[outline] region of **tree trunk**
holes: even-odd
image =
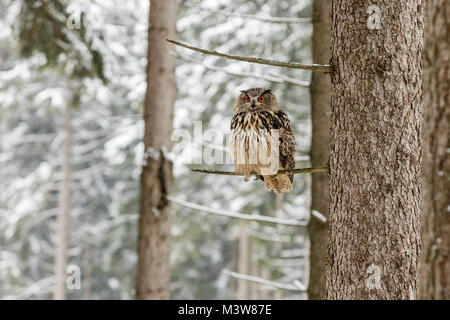
[[[55,271],[56,283],[54,288],[53,297],[56,300],[66,300],[66,281],[67,259],[68,231],[68,225],[70,202],[70,176],[71,172],[70,167],[70,148],[72,131],[71,126],[71,105],[67,105],[65,108],[64,130],[65,138],[63,144],[63,150],[61,170],[62,170],[62,178],[60,184],[58,204],[57,229],[57,244],[55,260]]]
[[[325,74],[320,72],[313,72],[310,90],[311,94],[312,114],[312,132],[311,161],[313,167],[323,166],[327,162],[329,155],[329,141],[331,105],[331,86],[329,74]],[[310,252],[309,261],[310,259],[308,294],[308,298],[312,300],[319,299],[325,299],[326,295],[326,259],[327,251],[326,247],[327,239],[327,225],[311,215],[309,226]],[[321,64],[328,64],[330,59],[331,13],[331,2],[328,0],[313,0],[313,62]],[[328,218],[329,196],[329,177],[325,174],[312,174],[311,205],[311,209],[319,212]]]
[[[164,40],[167,38],[174,39],[176,35],[176,25],[178,5],[176,0],[150,0],[150,11],[148,41],[147,90],[145,100],[144,111],[145,131],[144,135],[145,157],[141,177],[141,191],[138,244],[138,265],[136,283],[136,299],[169,299],[169,282],[170,278],[169,263],[171,215],[171,206],[164,196],[170,193],[173,184],[172,163],[167,153],[171,150],[171,135],[173,124],[173,112],[176,95],[175,71],[176,61],[175,57],[169,53],[170,45]]]
[[[424,20],[424,4],[422,0],[377,1],[375,6],[365,1],[342,0],[332,0],[332,96],[330,178],[330,210],[327,279],[327,299],[412,299],[416,298],[420,247],[421,207],[422,198],[421,191],[422,55]]]
[[[450,36],[450,3],[446,0],[427,1],[425,31],[424,66],[424,136],[423,159],[423,224],[422,235],[423,243],[419,291],[421,299],[450,299],[450,216],[448,210],[450,196],[449,191],[450,163],[449,150],[450,94],[450,46],[448,40]]]
[[[249,235],[250,243],[251,254],[250,261],[250,274],[255,276],[260,277],[260,271],[259,273],[260,268],[258,256],[258,248],[257,241]],[[252,283],[251,288],[251,294],[250,296],[252,300],[260,300],[259,295],[259,293],[260,285],[256,283]]]

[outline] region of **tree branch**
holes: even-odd
[[[271,59],[267,59],[255,57],[248,57],[236,56],[217,52],[199,48],[183,43],[173,40],[167,39],[165,40],[175,45],[179,46],[195,51],[205,54],[210,55],[217,56],[223,58],[234,60],[267,65],[290,68],[297,69],[326,72],[331,72],[331,68],[329,65],[307,64],[302,64],[295,62],[284,62]]]
[[[234,278],[248,281],[253,282],[271,287],[277,289],[292,291],[299,292],[305,292],[306,288],[300,281],[296,280],[294,283],[294,285],[284,284],[278,282],[267,280],[262,278],[238,273],[227,270],[223,270],[223,273],[228,275]]]
[[[283,219],[266,216],[258,215],[253,215],[236,212],[228,211],[230,210],[215,209],[181,200],[177,198],[167,194],[166,199],[181,206],[192,209],[201,211],[207,213],[224,216],[231,218],[236,218],[244,220],[259,222],[270,223],[292,226],[301,227],[306,227],[307,223],[294,220]]]
[[[279,17],[261,16],[231,12],[226,11],[222,10],[218,10],[210,8],[185,2],[184,5],[192,8],[196,8],[214,13],[220,14],[225,16],[229,16],[242,18],[255,20],[272,23],[298,23],[302,24],[307,23],[311,23],[313,19],[309,18],[291,18]]]
[[[313,216],[324,223],[328,222],[327,221],[327,218],[321,213],[315,210],[312,210],[311,213]]]
[[[261,80],[265,80],[271,82],[283,84],[283,83],[297,86],[302,87],[310,87],[310,81],[303,81],[295,79],[282,75],[268,75],[249,73],[241,73],[230,71],[224,68],[214,66],[206,64],[201,61],[183,56],[177,55],[179,59],[189,62],[193,63],[197,63],[203,66],[205,69],[213,71],[223,72],[226,74],[236,77],[249,78],[253,78]]]
[[[280,170],[276,173],[278,174],[302,174],[311,173],[328,172],[328,167],[324,166],[325,167],[307,168],[300,168],[288,170]],[[243,174],[238,173],[231,171],[208,170],[206,169],[191,169],[191,171],[199,173],[210,174],[223,175],[238,176],[242,176]],[[255,175],[257,174],[252,174]]]

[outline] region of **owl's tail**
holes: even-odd
[[[276,193],[282,193],[291,192],[292,190],[293,175],[291,174],[279,174],[281,175],[267,176],[260,176],[260,179],[264,181],[264,185],[265,189],[269,191],[273,191]]]

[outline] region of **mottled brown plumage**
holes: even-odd
[[[277,193],[288,192],[292,190],[293,174],[285,174],[275,175],[278,170],[295,169],[295,141],[289,118],[285,112],[279,109],[275,95],[269,90],[261,88],[252,88],[241,92],[236,102],[234,109],[235,114],[231,123],[231,143],[230,150],[233,157],[236,172],[244,175],[246,182],[251,175],[257,175],[259,179],[264,180],[266,190],[272,190]]]

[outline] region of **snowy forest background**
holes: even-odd
[[[0,0],[0,128],[1,132],[0,167],[0,299],[51,299],[54,276],[55,234],[64,129],[64,113],[73,89],[80,93],[71,109],[72,139],[70,162],[72,173],[69,230],[69,265],[80,266],[82,289],[68,291],[68,299],[133,299],[136,267],[137,220],[139,208],[139,179],[143,154],[142,136],[143,132],[142,110],[146,84],[146,61],[149,0],[107,1],[70,0],[68,4],[82,9],[85,36],[93,50],[101,55],[103,80],[99,77],[68,77],[66,71],[72,66],[66,61],[57,61],[52,67],[46,67],[48,57],[41,53],[21,54],[22,1]],[[308,284],[308,236],[306,228],[252,222],[244,224],[239,220],[205,213],[174,204],[171,251],[171,299],[286,298],[306,298],[306,294],[295,289],[294,283]],[[202,121],[203,131],[212,128],[227,132],[232,115],[234,101],[240,90],[252,87],[269,87],[277,94],[280,105],[292,119],[296,138],[298,165],[308,166],[311,134],[309,89],[301,84],[310,82],[310,71],[282,70],[283,77],[295,78],[299,83],[286,82],[272,67],[223,60],[178,49],[176,70],[178,94],[175,109],[174,127],[194,133],[194,121]],[[180,40],[222,52],[238,52],[242,55],[268,57],[279,60],[311,63],[311,24],[289,24],[271,23],[234,16],[225,16],[199,7],[251,14],[266,14],[271,16],[310,18],[312,1],[286,0],[193,0],[188,3],[181,1],[177,26]],[[191,155],[211,147],[195,143],[192,148],[182,148],[174,144],[175,198],[210,207],[308,222],[310,207],[310,176],[297,174],[293,192],[282,198],[266,192],[258,181],[245,182],[237,177],[210,176],[192,173],[188,166]],[[289,286],[293,290],[277,290],[272,287],[235,279],[227,271],[247,270],[248,274]],[[82,43],[74,42],[80,46],[73,48],[81,58],[90,53]],[[243,241],[249,261],[242,263]],[[224,141],[214,141],[213,145],[225,146]]]

